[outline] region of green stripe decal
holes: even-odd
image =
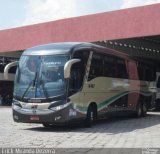
[[[106,106],[106,105],[110,105],[111,103],[124,96],[128,94],[130,92],[128,91],[120,93],[116,95],[115,95],[112,97],[98,104],[98,109],[100,109]]]
[[[115,95],[112,97],[98,104],[97,108],[98,106],[98,110],[99,109],[106,107],[106,105],[108,105],[120,98],[128,94],[130,92],[128,91],[120,93],[116,95]],[[88,107],[76,106],[77,109],[82,112],[87,112]]]
[[[137,91],[131,91],[133,92],[129,91],[124,91],[126,92],[122,92],[107,99],[99,103],[97,103],[97,106],[98,110],[102,109],[107,106],[114,102],[120,98],[124,96],[129,94],[130,93],[134,93]],[[87,112],[88,107],[82,106],[76,106],[77,109],[81,112]],[[143,91],[143,94],[149,94],[149,92],[145,92]],[[140,92],[141,94],[142,92],[142,91]]]

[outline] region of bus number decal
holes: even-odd
[[[88,88],[95,88],[95,84],[88,84]]]

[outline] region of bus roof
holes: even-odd
[[[60,43],[52,43],[36,46],[35,46],[24,51],[23,54],[24,55],[44,55],[59,54],[65,54],[69,53],[71,49],[78,45],[83,44],[80,42],[62,42]]]
[[[81,42],[63,42],[59,43],[53,43],[41,45],[30,48],[24,51],[22,55],[44,55],[61,54],[68,54],[72,53],[73,50],[86,49],[84,48],[89,49],[98,49],[96,50],[100,49],[100,52],[106,53],[122,57],[128,57],[128,55],[118,51],[108,48],[91,43]]]

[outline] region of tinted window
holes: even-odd
[[[104,76],[108,77],[119,78],[128,78],[126,67],[125,60],[114,56],[106,55],[104,57]]]
[[[71,77],[69,82],[70,86],[70,93],[73,93],[80,89],[82,86],[82,84],[84,79],[85,71],[88,59],[89,53],[89,51],[85,51],[81,50],[80,51],[76,51],[73,56],[74,59],[80,59],[81,61],[77,63],[74,64],[71,69]]]
[[[88,79],[91,80],[97,77],[103,76],[103,59],[102,55],[94,53],[93,55],[91,64],[90,69],[89,75]]]
[[[90,80],[97,77],[103,76],[107,77],[120,78],[128,78],[127,71],[126,67],[125,60],[111,55],[104,54],[100,54],[94,53],[93,55],[90,69],[89,78],[88,80]]]
[[[116,59],[109,55],[105,55],[104,58],[104,76],[109,77],[116,77]]]
[[[116,62],[117,68],[117,78],[127,78],[128,77],[126,67],[125,60],[123,59],[117,58]]]
[[[150,81],[154,81],[156,77],[156,72],[155,67],[146,63],[140,62],[138,64],[138,71],[139,79],[141,80]]]

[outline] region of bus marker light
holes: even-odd
[[[57,116],[59,117],[55,117],[55,121],[59,120],[60,118],[61,120],[61,116]]]
[[[14,119],[18,120],[19,119],[17,115],[14,115]]]
[[[72,109],[70,109],[69,112],[69,116],[76,116],[77,114],[77,112]]]

